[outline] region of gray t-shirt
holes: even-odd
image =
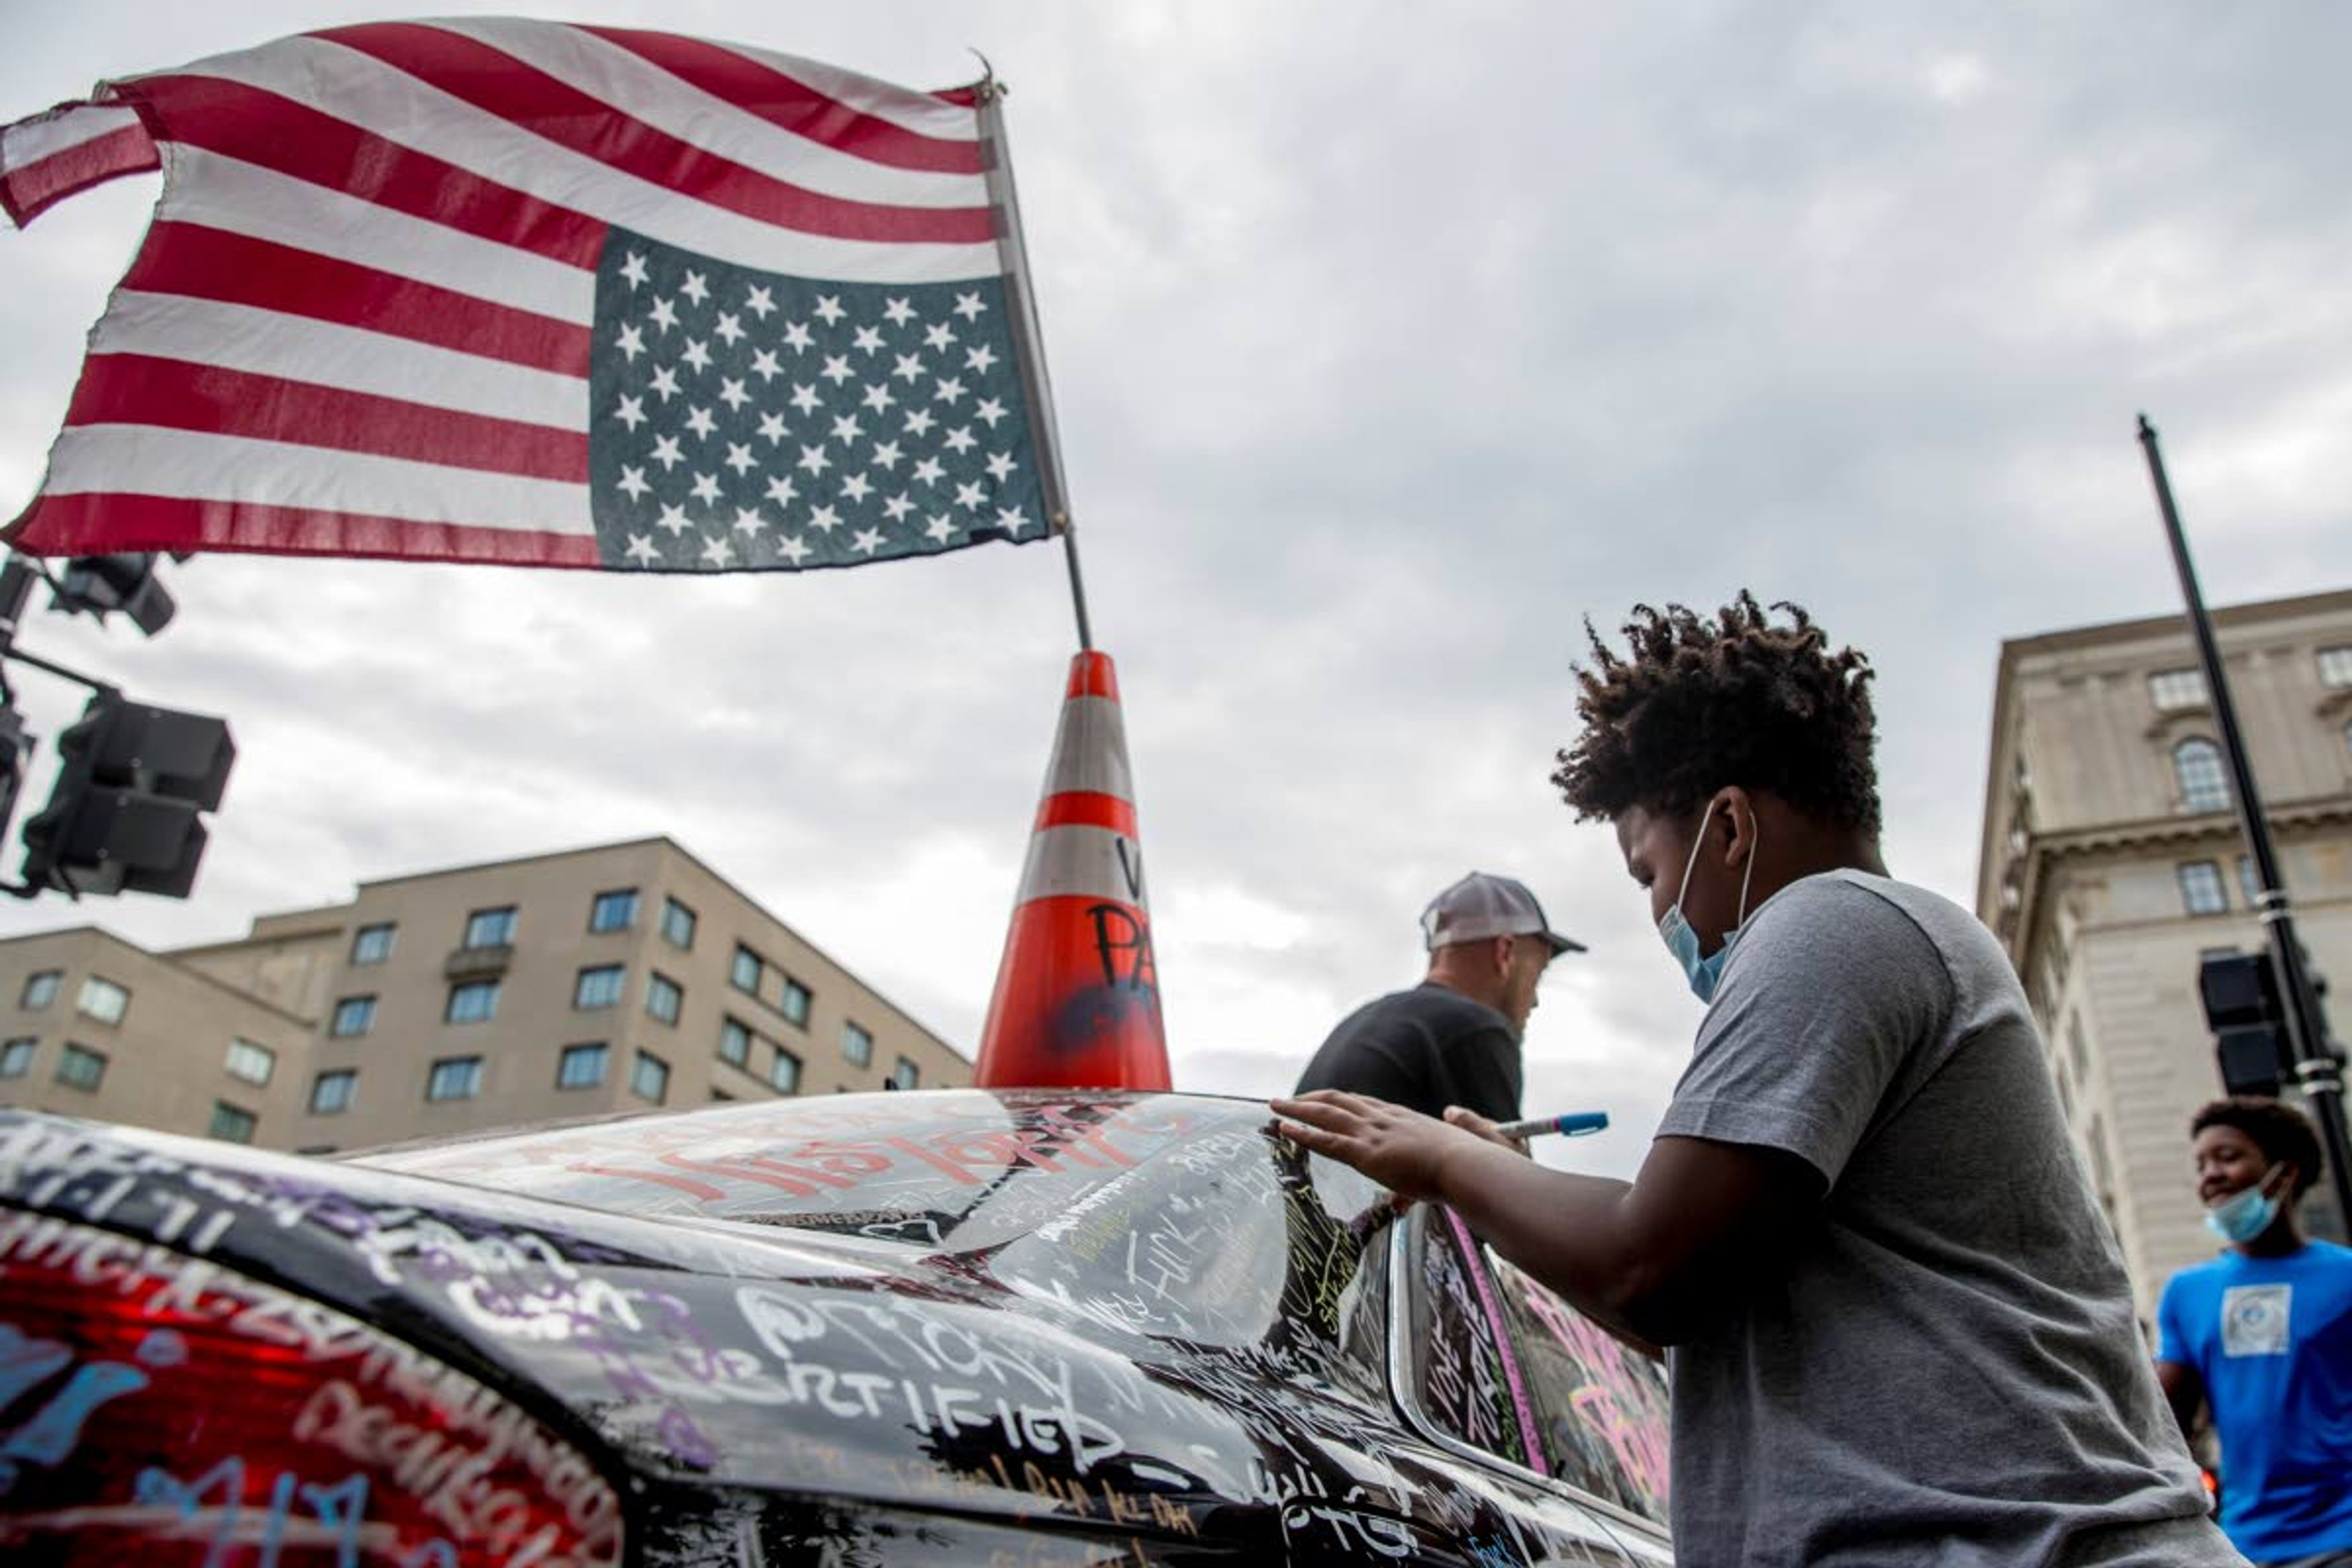
[[[2231,1564],[2243,1562],[2204,1516],[2206,1503],[2137,1329],[2120,1253],[2073,1152],[2021,989],[1992,936],[1965,910],[1922,889],[1843,870],[1791,883],[1749,917],[1659,1133],[1787,1150],[1820,1171],[1827,1189],[1779,1274],[1759,1278],[1736,1315],[1673,1352],[1672,1510],[1677,1561],[1688,1568],[1813,1564]]]

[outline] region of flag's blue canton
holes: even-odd
[[[733,267],[614,229],[597,274],[591,380],[590,472],[593,516],[604,564],[661,571],[795,570],[933,553],[994,540],[1034,541],[1046,536],[1041,486],[1000,279],[908,286],[816,281]]]

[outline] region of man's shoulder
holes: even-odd
[[[2308,1239],[2296,1262],[2305,1272],[2332,1279],[2352,1279],[2352,1248],[2324,1239]]]
[[[2170,1276],[2170,1283],[2184,1288],[2210,1284],[2231,1270],[2231,1255],[2221,1253],[2205,1259],[2184,1266]]]
[[[2233,1270],[2231,1255],[2225,1253],[2180,1268],[2166,1279],[2160,1300],[2165,1303],[2192,1303],[2217,1297]]]
[[[1750,918],[1758,938],[1782,951],[1833,969],[1892,964],[1939,971],[1969,985],[1979,985],[2011,972],[1998,941],[1972,912],[1930,889],[1853,869],[1840,869],[1802,878],[1782,889]]]
[[[1449,1028],[1468,1028],[1492,1026],[1508,1032],[1508,1019],[1496,1008],[1436,983],[1427,982],[1384,997],[1370,1005],[1386,1010],[1395,1016]]]
[[[1916,927],[1932,938],[1947,927],[1981,927],[1972,913],[1942,894],[1924,887],[1855,868],[1843,868],[1800,878],[1780,889],[1757,911],[1759,916],[1769,909],[1817,919],[1828,915],[1849,921],[1858,912],[1879,916]]]

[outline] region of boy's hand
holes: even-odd
[[[1475,1147],[1481,1134],[1376,1099],[1327,1089],[1300,1098],[1272,1100],[1279,1132],[1303,1146],[1351,1166],[1385,1187],[1404,1202],[1444,1198],[1443,1173],[1447,1160]]]
[[[1526,1139],[1507,1137],[1499,1130],[1498,1124],[1475,1111],[1462,1106],[1448,1106],[1444,1113],[1444,1119],[1448,1124],[1472,1132],[1482,1138],[1523,1155],[1529,1154],[1528,1142]]]

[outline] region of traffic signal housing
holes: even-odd
[[[25,780],[27,762],[33,742],[21,716],[9,700],[0,700],[0,836],[4,836],[8,823],[12,821],[16,802]]]
[[[58,735],[59,770],[48,802],[25,824],[23,881],[31,888],[109,896],[127,891],[186,898],[209,836],[199,816],[219,806],[236,752],[225,720],[133,702],[110,689],[93,696],[79,720]]]
[[[2272,961],[2268,952],[2210,955],[2200,961],[2200,993],[2207,1019],[2215,1039],[2217,1062],[2225,1089],[2230,1095],[2278,1096],[2286,1061],[2284,1015]]]
[[[157,554],[126,552],[71,558],[66,564],[51,605],[70,614],[89,613],[103,620],[107,614],[119,610],[128,616],[145,636],[153,637],[170,622],[177,610],[175,602],[156,574]]]

